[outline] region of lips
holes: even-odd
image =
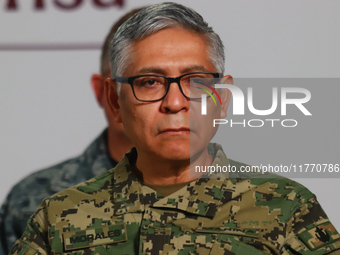
[[[191,131],[190,128],[185,127],[182,127],[178,128],[170,128],[162,129],[160,133],[178,133],[185,132],[189,132]]]

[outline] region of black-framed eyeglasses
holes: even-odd
[[[153,74],[149,75],[142,75],[130,77],[113,77],[117,82],[130,84],[134,95],[137,100],[144,102],[153,102],[161,100],[165,98],[167,94],[172,83],[177,83],[181,92],[185,98],[198,100],[201,99],[202,89],[197,89],[200,87],[204,87],[204,85],[208,85],[213,87],[217,83],[216,79],[222,78],[223,75],[220,73],[206,72],[196,72],[192,73],[188,73],[175,78],[165,77],[167,76]]]

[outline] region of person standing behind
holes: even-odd
[[[115,23],[110,30],[106,38],[102,47],[100,68],[101,74],[92,74],[91,83],[97,102],[104,111],[109,126],[89,146],[81,155],[45,169],[36,172],[26,177],[14,186],[9,193],[1,208],[0,217],[0,255],[7,254],[14,243],[23,233],[29,218],[34,212],[43,199],[52,195],[62,190],[94,177],[114,167],[126,152],[133,146],[124,133],[124,129],[122,123],[117,123],[111,115],[107,101],[104,95],[104,83],[106,78],[110,76],[109,49],[110,42],[120,25],[141,9],[135,9],[125,15]]]

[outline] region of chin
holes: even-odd
[[[162,146],[158,153],[159,154],[164,158],[171,160],[190,160],[190,142],[184,143],[176,142],[178,143],[173,143]]]
[[[190,160],[190,152],[185,153],[181,153],[175,152],[170,155],[165,155],[165,158],[166,156],[169,160],[182,161],[186,161]]]

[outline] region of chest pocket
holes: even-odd
[[[90,229],[67,232],[63,233],[64,253],[65,254],[107,254],[107,247],[116,243],[125,242],[127,239],[125,224],[115,224],[117,225],[106,226],[95,228]]]
[[[244,229],[226,228],[222,228],[199,228],[195,230],[196,233],[200,233],[202,235],[206,235],[205,239],[209,239],[212,240],[212,244],[211,249],[209,254],[219,255],[220,254],[247,254],[258,255],[271,254],[269,249],[262,244],[259,239],[259,229]]]

